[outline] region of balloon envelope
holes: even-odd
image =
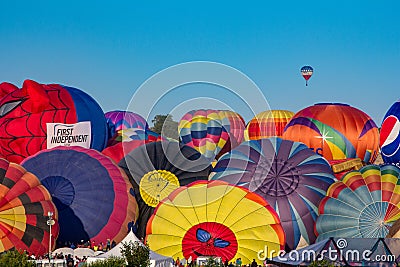
[[[211,161],[217,157],[228,151],[242,142],[243,138],[243,132],[245,127],[243,118],[238,114],[232,111],[212,110],[210,109],[206,110],[200,109],[202,110],[192,110],[185,114],[181,119],[178,126],[179,135],[182,143],[194,148]]]
[[[42,151],[24,160],[22,165],[38,177],[51,194],[59,212],[60,234],[58,240],[60,245],[70,242],[78,242],[91,239],[99,243],[104,243],[109,239],[118,242],[122,240],[128,231],[134,224],[138,214],[136,201],[133,195],[133,190],[125,173],[109,158],[94,150],[77,147],[59,147]]]
[[[326,103],[311,106],[304,109],[295,114],[285,128],[282,138],[303,143],[328,160],[336,160],[352,158],[358,158],[367,163],[373,162],[376,158],[378,153],[379,139],[378,129],[374,121],[366,114],[360,110],[345,104],[334,103],[330,104]]]
[[[148,129],[148,124],[146,120],[140,115],[136,113],[128,111],[123,111],[118,110],[114,111],[110,111],[104,114],[108,125],[109,133],[109,137],[111,137],[115,135],[117,131],[132,128],[142,129],[143,130]]]
[[[25,80],[22,89],[6,83],[0,84],[0,108],[2,111],[0,118],[0,154],[9,161],[19,163],[25,158],[43,149],[47,149],[47,123],[74,124],[81,122],[89,122],[90,129],[85,129],[84,134],[90,135],[90,147],[99,150],[104,149],[108,140],[107,127],[103,111],[95,100],[87,94],[78,89],[57,84],[45,85],[29,80]]]
[[[144,239],[145,235],[147,222],[160,200],[168,196],[173,190],[197,180],[207,180],[210,170],[210,163],[199,152],[192,148],[172,141],[162,141],[158,142],[154,142],[138,147],[128,154],[119,162],[119,166],[123,168],[128,175],[133,186],[139,207],[138,231],[137,236]]]
[[[382,159],[383,159],[385,163],[400,163],[400,101],[396,101],[389,109],[384,117],[380,132],[380,143]]]
[[[287,124],[293,116],[294,114],[293,112],[285,110],[270,110],[259,113],[255,116],[247,125],[245,133],[245,141],[252,140],[256,140],[276,136],[281,137],[284,129]]]
[[[200,256],[215,256],[229,261],[241,257],[244,264],[249,264],[255,258],[259,264],[263,262],[256,256],[260,249],[268,247],[269,257],[276,255],[275,253],[283,248],[285,237],[276,212],[258,195],[242,187],[237,187],[221,181],[198,181],[175,190],[166,198],[160,202],[150,220],[147,229],[147,240],[151,245],[153,250],[158,253],[175,258],[187,258],[192,257],[193,261]]]
[[[58,222],[58,216],[56,208],[49,193],[36,176],[28,172],[18,164],[10,163],[4,159],[0,159],[0,193],[1,197],[0,202],[0,253],[14,248],[20,250],[25,250],[28,254],[43,255],[47,253],[49,249],[50,228],[47,224],[48,219],[48,213],[51,212],[54,222],[51,233],[51,243],[53,248],[59,231]]]
[[[314,243],[316,237],[314,231],[314,224],[318,214],[318,206],[327,189],[334,181],[333,173],[327,161],[312,151],[304,144],[274,137],[266,139],[246,141],[229,153],[222,156],[218,161],[210,176],[212,180],[222,180],[237,185],[245,187],[263,197],[277,212],[286,235],[286,246],[287,250],[296,249],[302,237],[309,244]]]
[[[327,192],[326,197],[321,201],[319,209],[320,215],[317,220],[316,225],[316,231],[319,233],[318,240],[323,240],[330,237],[353,238],[384,238],[389,232],[390,225],[400,218],[400,187],[399,183],[400,173],[400,169],[393,165],[386,165],[382,166],[372,165],[368,165],[357,171],[351,171],[340,180],[331,185]]]
[[[310,79],[313,73],[313,68],[310,66],[303,66],[301,69],[301,73],[304,79],[307,81]]]

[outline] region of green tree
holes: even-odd
[[[206,262],[205,266],[203,267],[222,267],[223,265],[221,260],[220,262],[217,258],[213,257],[209,257]]]
[[[34,267],[36,266],[34,261],[29,261],[29,258],[26,252],[17,250],[10,250],[5,252],[0,255],[0,267]]]
[[[92,267],[120,267],[125,265],[125,259],[121,257],[111,257],[104,260],[98,261],[96,261],[90,264],[85,265],[83,266]]]
[[[143,245],[141,242],[136,241],[134,242],[131,241],[127,242],[123,242],[122,245],[121,252],[126,261],[128,265],[126,266],[131,267],[149,267],[150,265],[150,250],[148,244]]]
[[[172,115],[166,114],[168,115],[156,115],[152,121],[152,122],[154,126],[150,128],[153,131],[164,136],[177,140],[179,139],[178,128],[178,122],[174,121]]]

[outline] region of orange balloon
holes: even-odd
[[[379,145],[379,134],[377,126],[369,116],[360,110],[345,104],[332,103],[334,104],[318,104],[306,108],[298,112],[291,120],[286,127],[282,137],[285,139],[304,143],[327,160],[336,160],[352,158],[359,158],[367,163],[373,162],[377,157]]]

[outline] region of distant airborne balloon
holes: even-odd
[[[303,66],[301,69],[301,73],[303,77],[306,81],[306,86],[308,86],[308,81],[311,77],[313,73],[313,68],[310,66]]]

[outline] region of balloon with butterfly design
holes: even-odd
[[[250,264],[253,259],[257,259],[258,264],[263,263],[256,254],[267,246],[269,250],[267,257],[274,257],[279,250],[283,249],[285,242],[285,235],[278,216],[274,210],[263,198],[247,189],[229,184],[223,181],[198,181],[175,190],[159,203],[149,221],[147,228],[147,240],[151,246],[152,250],[165,256],[196,259],[201,256],[208,256],[221,257],[223,261],[229,261],[241,257],[244,264]]]

